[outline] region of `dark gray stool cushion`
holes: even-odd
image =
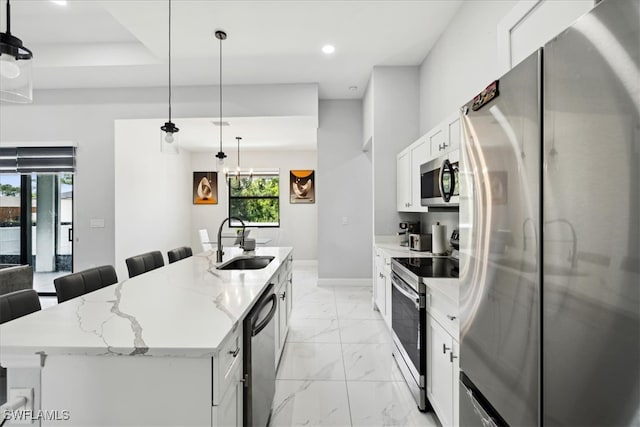
[[[36,291],[32,289],[21,290],[6,294],[0,296],[0,324],[1,324],[40,310],[41,308],[40,302]]]
[[[193,256],[192,249],[189,247],[184,246],[186,247],[181,247],[173,249],[168,252],[168,259],[169,263],[173,263],[180,260],[189,257]]]
[[[153,251],[125,259],[128,270],[129,276],[131,278],[136,276],[161,267],[164,266],[164,261],[160,251]]]
[[[114,267],[109,265],[92,268],[54,279],[54,284],[58,301],[60,303],[113,284],[118,282],[117,276]]]

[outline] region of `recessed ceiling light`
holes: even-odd
[[[53,3],[60,6],[66,6],[67,4],[67,0],[49,0]]]
[[[322,48],[322,52],[326,54],[331,54],[335,52],[335,47],[332,45],[331,45],[327,44],[329,45],[324,45]]]
[[[358,87],[356,86],[349,86],[348,90],[349,89],[351,91],[357,91],[358,89]]]

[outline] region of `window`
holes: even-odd
[[[279,216],[279,176],[278,172],[262,172],[251,175],[243,174],[239,176],[230,176],[228,180],[229,192],[229,216],[239,218],[244,221],[246,226],[269,227],[279,227],[280,223]],[[231,220],[229,226],[236,227],[241,226],[240,222]]]

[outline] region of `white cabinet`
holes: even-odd
[[[237,329],[224,341],[219,352],[214,357],[212,362],[213,390],[212,425],[217,426],[243,426],[243,359],[242,336],[242,328],[240,324]]]
[[[276,273],[274,277],[275,282],[275,293],[277,297],[278,307],[274,317],[275,327],[275,365],[277,369],[283,351],[289,327],[289,323],[292,307],[292,256],[290,255],[285,261]]]
[[[213,425],[223,427],[239,427],[243,425],[243,393],[244,383],[239,380],[243,369],[239,368],[237,374],[237,381],[234,382],[233,386],[228,389],[222,398],[219,405],[213,407],[212,415],[213,419]]]
[[[411,165],[411,153],[410,149],[406,149],[397,155],[397,211],[408,211],[411,205],[411,179],[410,175]]]
[[[442,426],[458,426],[459,396],[458,378],[459,374],[459,334],[458,283],[452,279],[430,279],[426,282],[427,290],[427,395]]]
[[[411,166],[408,172],[410,173],[411,179],[411,202],[409,210],[413,212],[427,212],[429,208],[421,206],[421,181],[420,166],[428,161],[430,157],[430,148],[426,138],[422,138],[411,146]]]
[[[454,340],[440,324],[429,315],[427,319],[428,335],[427,352],[430,357],[427,358],[428,366],[427,395],[442,426],[450,426],[454,425],[454,390],[457,386],[456,376],[457,370],[458,354],[454,352]]]
[[[460,128],[460,114],[457,112],[448,117],[432,130],[428,135],[431,153],[431,158],[436,158],[460,147],[460,137],[461,133]]]
[[[429,153],[430,151],[428,139],[423,137],[398,154],[397,159],[397,210],[411,212],[426,212],[427,208],[421,206],[420,185],[420,166],[429,160]]]
[[[375,268],[374,287],[374,300],[375,304],[380,312],[383,316],[386,312],[386,280],[384,272],[384,268],[382,262],[376,262]]]
[[[374,258],[373,301],[374,305],[378,310],[389,328],[391,328],[391,313],[392,309],[391,304],[391,256],[378,247],[374,247]]]

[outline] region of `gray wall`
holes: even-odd
[[[372,166],[368,154],[362,151],[362,102],[358,100],[328,100],[320,102],[319,114],[317,192],[318,206],[318,274],[320,279],[343,278],[370,278],[372,267],[372,199],[371,188]],[[347,218],[347,224],[343,225],[343,217]]]
[[[419,136],[419,72],[418,67],[374,67],[371,81],[373,92],[373,157],[374,205],[375,209],[374,220],[375,227],[374,232],[375,236],[384,235],[395,235],[398,231],[398,222],[405,216],[397,212],[397,154],[416,140]]]

